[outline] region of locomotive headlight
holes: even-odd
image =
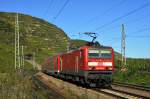
[[[103,66],[112,66],[112,62],[103,62]]]
[[[98,66],[98,62],[88,62],[88,66]]]

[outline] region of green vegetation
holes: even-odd
[[[46,99],[48,98],[50,94],[49,94],[44,90],[42,90],[36,87],[33,83],[32,79],[32,75],[36,73],[36,72],[30,64],[25,62],[25,67],[24,67],[20,70],[15,71],[14,66],[14,50],[15,30],[15,18],[16,14],[14,13],[8,13],[0,12],[0,95],[1,99]],[[20,45],[24,45],[24,53],[27,54],[31,54],[35,53],[36,58],[35,58],[38,63],[42,63],[45,57],[64,51],[66,51],[66,49],[68,38],[64,31],[54,25],[51,24],[41,19],[26,15],[20,14],[19,13],[20,29]]]
[[[87,44],[87,41],[78,39],[72,39],[74,40],[70,40],[70,44],[71,42],[70,46],[73,47],[79,47]]]
[[[115,63],[116,67],[116,71],[114,77],[115,81],[130,83],[143,85],[148,86],[150,86],[150,75],[149,77],[150,73],[150,59],[139,59],[131,58],[127,58],[127,63],[126,67],[125,65],[126,69],[125,71],[121,70],[122,67],[121,62],[120,60],[116,58]]]
[[[8,71],[4,73],[0,72],[0,95],[1,99],[36,99],[34,98],[43,99],[47,99],[47,98],[49,95],[47,91],[42,90],[35,86],[32,80],[32,76],[30,76],[34,74],[35,70],[33,70],[32,66],[30,64],[26,63],[25,66],[29,66],[29,69],[28,67],[24,67],[24,69],[17,70],[16,72],[16,70],[12,70],[10,71],[9,69],[9,73],[7,73]]]

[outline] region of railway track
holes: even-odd
[[[139,85],[129,84],[117,82],[114,82],[112,85],[112,90],[115,91],[122,92],[123,93],[137,97],[139,97],[143,99],[150,99],[150,88],[148,87],[141,86]]]
[[[111,89],[93,89],[96,91],[104,94],[112,97],[112,98],[119,99],[141,99],[141,98],[136,96],[130,95],[126,93],[119,91],[118,91]]]
[[[150,87],[147,87],[133,84],[129,84],[117,82],[116,82],[112,84],[112,88],[105,89],[101,89],[97,88],[93,90],[97,91],[101,93],[105,93],[103,94],[109,95],[115,98],[120,99],[150,99]]]
[[[132,94],[134,93],[132,93],[119,90],[111,89],[93,89],[96,91],[102,93],[106,95],[111,96],[114,98],[121,99],[148,99],[150,98],[142,95]]]
[[[142,90],[150,91],[150,87],[142,86],[143,85],[131,84],[118,82],[114,82],[113,85],[117,85],[122,86],[129,87]]]
[[[64,93],[65,88],[69,86],[69,89],[73,91],[72,92],[74,91],[75,95],[76,93],[78,97],[79,95],[80,97],[81,93],[88,94],[90,98],[88,99],[150,99],[150,89],[146,87],[139,86],[127,84],[119,83],[113,83],[112,88],[108,89],[92,88],[93,89],[89,88],[83,88],[80,86],[81,87],[74,85],[76,84],[71,84],[71,83],[59,80],[60,79],[53,78],[50,76],[46,76],[45,74],[42,74],[35,76],[42,82],[46,84],[46,86],[51,86],[48,88],[54,88],[57,93],[58,92],[62,92],[62,94],[59,95],[64,95],[63,91]],[[58,89],[55,89],[55,88],[56,87],[52,86],[52,83],[50,85],[49,82],[52,82],[48,80],[49,77],[51,77],[51,79],[55,79],[54,84],[58,79],[59,84],[57,84]],[[93,95],[97,98],[91,98],[91,96],[93,97]],[[61,88],[62,86],[62,82],[63,84],[63,88]],[[66,96],[62,96],[64,97]],[[60,89],[62,90],[59,90]]]

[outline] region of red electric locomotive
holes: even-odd
[[[114,71],[114,52],[112,48],[111,47],[101,46],[95,46],[92,44],[84,46],[73,50],[71,50],[69,52],[56,55],[57,56],[47,58],[47,59],[43,65],[43,69],[42,70],[46,73],[59,77],[64,79],[68,79],[79,82],[86,85],[95,86],[110,86],[112,82],[112,75]]]

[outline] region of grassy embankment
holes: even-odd
[[[15,70],[14,63],[14,50],[13,46],[5,45],[0,45],[0,78],[0,95],[1,99],[35,99],[36,97],[42,99],[46,99],[48,96],[47,92],[37,88],[33,83],[32,78],[32,76],[35,72],[31,65],[25,62],[25,67],[24,67],[20,70]]]

